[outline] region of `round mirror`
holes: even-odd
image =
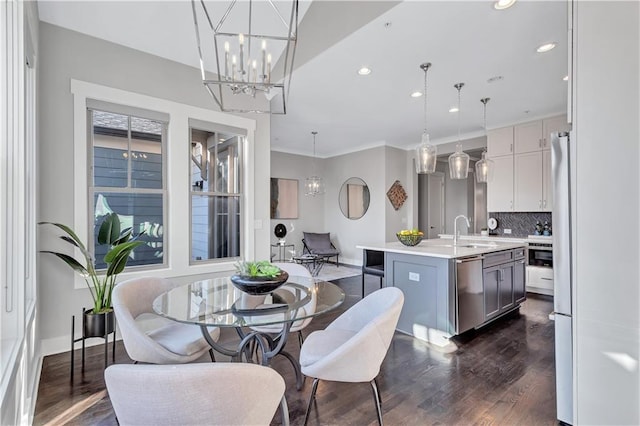
[[[346,180],[342,185],[339,196],[339,202],[340,208],[344,216],[353,220],[361,218],[368,210],[370,202],[370,193],[367,185],[361,178],[353,177]]]

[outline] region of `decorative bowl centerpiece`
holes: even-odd
[[[287,272],[282,270],[276,266],[266,261],[258,261],[254,262],[240,262],[236,263],[236,267],[237,273],[231,276],[230,279],[234,286],[245,293],[252,295],[263,295],[274,291],[286,282],[289,276]]]
[[[423,232],[416,229],[410,230],[402,230],[396,234],[397,238],[403,245],[408,246],[415,246],[419,244],[422,240],[424,236]]]

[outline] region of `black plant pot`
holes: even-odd
[[[83,315],[83,338],[96,337],[103,337],[111,333],[115,330],[115,314],[113,310],[104,313],[94,314],[92,310],[86,310]]]
[[[261,277],[253,277],[238,275],[231,276],[230,279],[234,286],[246,293],[252,295],[263,295],[274,291],[286,282],[289,276],[287,272],[282,271],[279,275],[273,278]]]

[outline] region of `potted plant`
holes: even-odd
[[[51,222],[40,222],[39,225],[53,225],[66,233],[59,238],[77,248],[82,254],[84,258],[84,264],[67,254],[43,249],[41,252],[55,255],[84,278],[93,299],[93,308],[84,312],[83,325],[83,337],[101,337],[113,332],[115,325],[115,318],[111,304],[112,292],[116,282],[117,275],[124,270],[132,250],[145,243],[136,239],[145,232],[134,236],[131,227],[121,231],[120,219],[116,213],[109,213],[105,217],[100,226],[97,238],[98,245],[108,245],[109,249],[104,257],[104,261],[107,265],[106,270],[96,270],[94,257],[71,228],[63,224]]]
[[[267,261],[244,261],[235,263],[237,273],[230,278],[233,284],[242,291],[252,295],[259,295],[268,293],[275,290],[287,281],[288,277],[288,273]]]

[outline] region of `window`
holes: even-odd
[[[241,255],[242,190],[240,165],[242,156],[241,150],[244,137],[238,134],[210,129],[197,128],[192,124],[190,128],[191,158],[190,166],[191,180],[191,263],[221,259],[237,258]],[[201,124],[197,127],[209,127]]]
[[[166,193],[165,186],[165,152],[167,125],[166,121],[147,117],[157,115],[152,112],[138,111],[131,114],[126,107],[113,106],[108,110],[104,110],[88,107],[88,115],[91,162],[89,181],[90,216],[92,219],[89,230],[90,240],[89,246],[94,248],[97,269],[106,267],[103,258],[109,248],[97,244],[97,232],[104,216],[112,211],[119,215],[122,229],[131,228],[135,234],[144,232],[140,239],[147,244],[138,247],[132,254],[127,266],[165,265],[164,234]]]

